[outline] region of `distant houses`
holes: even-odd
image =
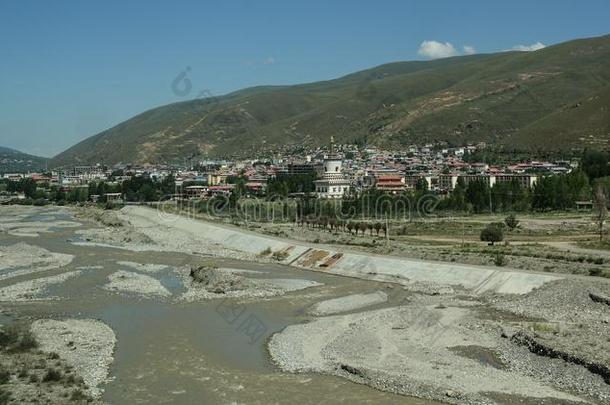
[[[495,166],[465,158],[486,145],[471,145],[448,147],[431,144],[410,146],[397,150],[386,150],[371,146],[364,148],[349,144],[337,145],[332,138],[329,146],[268,158],[255,158],[237,161],[221,160],[202,161],[191,167],[167,165],[141,165],[124,164],[107,167],[100,165],[80,165],[49,173],[8,173],[1,176],[6,181],[15,183],[29,178],[41,190],[55,189],[62,193],[69,193],[75,190],[81,195],[88,186],[89,200],[97,202],[130,200],[145,198],[124,186],[142,182],[136,179],[147,179],[161,188],[145,195],[167,198],[195,200],[233,194],[238,189],[241,197],[267,197],[269,186],[279,179],[294,179],[288,182],[308,182],[307,187],[282,190],[284,196],[291,197],[307,194],[322,199],[338,199],[372,189],[394,195],[423,189],[442,195],[450,195],[459,183],[466,187],[473,182],[480,182],[491,188],[502,183],[516,183],[527,189],[533,188],[541,176],[570,173],[577,164],[570,161],[547,162],[539,161],[521,162],[504,166]],[[167,178],[171,178],[171,186],[160,186]]]

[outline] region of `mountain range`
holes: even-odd
[[[4,173],[17,172],[38,171],[46,168],[48,158],[31,155],[9,148],[4,147],[0,147],[0,174]]]
[[[327,143],[332,134],[340,143],[357,141],[384,146],[418,144],[435,141],[446,141],[453,144],[485,142],[525,151],[545,151],[608,147],[610,138],[610,35],[570,41],[532,52],[505,52],[463,56],[435,60],[389,63],[332,80],[289,86],[264,86],[245,89],[222,96],[191,100],[163,106],[144,112],[105,131],[86,139],[54,157],[51,166],[104,162],[109,164],[121,162],[153,163],[176,162],[190,156],[251,156],[255,151],[290,145],[317,145]]]

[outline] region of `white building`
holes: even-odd
[[[321,174],[320,179],[315,181],[316,195],[321,198],[342,198],[345,193],[349,191],[350,187],[350,181],[346,178],[342,172],[342,159],[334,153],[334,141],[331,136],[331,153],[324,159],[323,168]]]

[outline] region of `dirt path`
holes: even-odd
[[[588,255],[596,255],[605,257],[610,259],[610,251],[603,250],[601,249],[597,249],[583,248],[575,245],[571,242],[564,242],[548,241],[543,242],[538,242],[554,248],[555,248],[572,252],[577,253]]]

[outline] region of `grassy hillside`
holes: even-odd
[[[610,135],[608,120],[610,72],[610,36],[572,41],[533,52],[512,52],[457,57],[425,62],[401,62],[384,65],[333,80],[292,86],[266,86],[247,89],[214,99],[195,100],[164,106],[148,111],[75,145],[52,160],[53,165],[99,162],[160,162],[179,161],[194,154],[223,155],[230,154],[245,155],[273,145],[326,143],[332,134],[341,142],[362,139],[379,144],[404,144],[441,140],[457,143],[484,141],[531,149],[565,149],[607,145]]]
[[[38,171],[44,169],[48,160],[47,158],[40,157],[23,153],[10,148],[0,147],[0,174],[16,172]]]

